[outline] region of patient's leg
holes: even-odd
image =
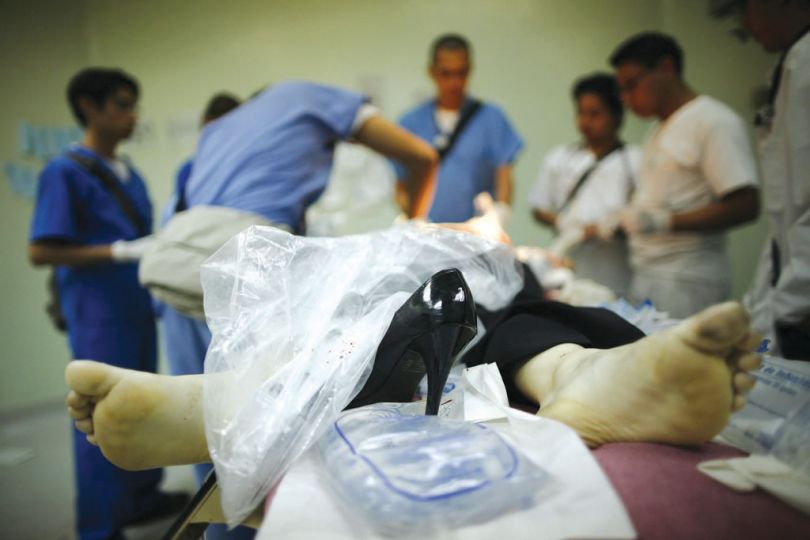
[[[543,404],[540,414],[570,424],[591,446],[611,441],[655,441],[679,443],[696,443],[708,440],[723,428],[732,409],[741,407],[745,400],[741,394],[752,386],[753,380],[746,372],[758,366],[758,356],[748,353],[759,340],[749,332],[748,317],[739,304],[729,303],[710,308],[670,330],[615,349],[587,349],[571,344],[556,346],[533,358],[518,371],[515,382],[523,393]],[[172,377],[128,370],[90,361],[71,361],[65,373],[71,390],[66,402],[78,428],[114,463],[129,470],[210,461],[204,431],[202,400],[203,375]]]
[[[743,394],[753,386],[754,379],[747,372],[759,366],[759,357],[750,352],[758,344],[758,337],[751,332],[748,315],[739,304],[730,302],[711,307],[684,321],[677,327],[613,349],[589,349],[569,344],[553,347],[530,360],[516,373],[516,385],[526,395],[541,404],[539,415],[559,420],[574,428],[590,446],[619,441],[643,441],[685,444],[700,443],[710,439],[725,427],[731,411],[741,408],[745,401]]]
[[[125,469],[138,470],[170,465],[197,463],[210,461],[205,436],[202,403],[203,375],[171,377],[124,369],[97,362],[76,360],[70,363],[66,370],[66,380],[71,390],[66,400],[70,414],[79,430],[87,434],[89,441],[99,446],[103,454],[113,463]]]

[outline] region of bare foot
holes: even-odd
[[[210,461],[205,438],[202,397],[202,375],[173,377],[123,369],[92,361],[77,360],[69,363],[66,369],[66,380],[71,390],[66,399],[68,410],[78,429],[87,435],[88,441],[99,446],[102,452],[112,463],[129,470],[139,470],[171,465],[206,462]]]
[[[741,408],[745,402],[744,394],[752,387],[755,379],[747,373],[759,366],[760,358],[751,352],[760,340],[750,328],[748,315],[739,303],[729,302],[708,308],[669,330],[621,347],[606,350],[586,349],[576,345],[560,345],[542,353],[525,364],[517,373],[516,384],[521,391],[542,404],[538,415],[558,420],[571,426],[591,448],[607,442],[634,441],[697,444],[709,440],[724,428],[732,411]]]

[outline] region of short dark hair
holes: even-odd
[[[430,55],[431,63],[435,65],[438,51],[443,50],[462,51],[466,52],[469,58],[471,55],[471,46],[468,40],[463,36],[459,34],[448,33],[441,35],[434,40],[430,49]]]
[[[72,113],[81,126],[86,126],[87,121],[80,109],[79,102],[81,97],[88,97],[96,106],[100,107],[114,94],[121,88],[125,88],[132,92],[137,100],[139,93],[139,86],[135,78],[120,69],[96,68],[87,68],[80,71],[70,79],[67,89],[67,97]]]
[[[652,32],[646,32],[632,36],[619,45],[610,57],[609,62],[615,68],[629,62],[636,63],[652,70],[664,57],[671,57],[677,74],[682,73],[684,63],[682,49],[673,37],[662,33]]]
[[[205,123],[212,121],[224,115],[239,106],[241,102],[236,96],[226,93],[218,93],[211,97],[206,106],[203,115],[202,121]]]
[[[574,100],[578,100],[584,94],[595,94],[600,98],[605,106],[614,117],[620,126],[624,115],[624,109],[618,85],[614,76],[606,73],[594,73],[583,77],[575,82],[572,89],[572,96]]]

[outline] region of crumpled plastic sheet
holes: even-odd
[[[311,238],[294,236],[274,228],[254,226],[234,237],[204,264],[201,271],[206,317],[213,336],[205,362],[204,408],[207,442],[219,481],[224,513],[230,526],[237,525],[253,511],[298,456],[320,437],[362,387],[371,370],[376,350],[395,312],[423,282],[440,269],[455,267],[462,271],[476,302],[491,310],[505,306],[523,286],[522,274],[508,246],[475,236],[433,226],[407,225],[372,233],[335,238]]]

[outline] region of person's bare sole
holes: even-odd
[[[139,470],[171,465],[210,462],[204,430],[201,375],[171,377],[118,368],[106,364],[85,360],[75,360],[68,365],[65,376],[70,390],[66,400],[69,412],[79,430],[86,434],[88,441],[99,446],[103,454],[114,464],[127,470]]]
[[[740,304],[730,302],[710,307],[666,332],[649,336],[629,345],[607,350],[587,349],[574,345],[560,345],[542,353],[531,360],[517,372],[516,383],[521,391],[541,404],[538,415],[557,420],[571,426],[591,448],[607,442],[632,441],[696,444],[709,440],[724,428],[732,411],[741,408],[745,402],[744,394],[753,386],[755,379],[747,373],[759,366],[760,357],[752,352],[760,338],[751,331],[749,317]]]

